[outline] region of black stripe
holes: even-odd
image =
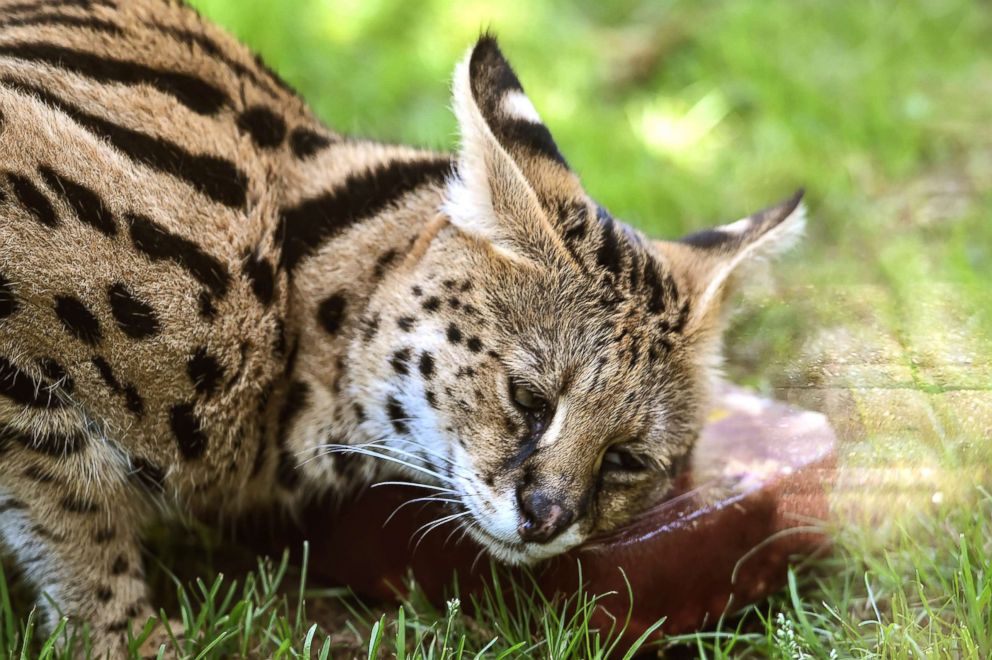
[[[201,249],[196,243],[170,232],[147,217],[137,214],[129,213],[126,217],[130,227],[130,235],[135,248],[154,261],[161,260],[169,260],[184,268],[198,281],[219,297],[226,295],[229,285],[230,275],[221,262]]]
[[[63,196],[76,213],[79,220],[93,227],[107,236],[114,236],[117,232],[117,226],[113,215],[99,195],[93,190],[76,182],[69,178],[59,174],[47,165],[40,165],[38,169],[50,189]]]
[[[120,382],[116,377],[111,366],[107,363],[105,359],[99,356],[95,356],[90,360],[97,370],[101,378],[108,387],[115,393],[121,393],[123,388]]]
[[[360,221],[378,214],[389,205],[416,188],[431,183],[441,183],[452,171],[452,162],[446,157],[436,157],[429,160],[387,163],[362,173],[350,175],[339,187],[318,197],[307,200],[282,212],[278,233],[283,243],[280,266],[292,271],[302,259],[314,253],[321,245]]]
[[[214,59],[224,64],[238,75],[249,79],[272,96],[277,96],[277,92],[267,80],[259,75],[253,70],[227,55],[215,41],[205,34],[165,25],[158,23],[149,23],[145,25],[173,37],[190,47],[195,44]],[[263,70],[271,79],[271,71]]]
[[[601,243],[597,253],[597,261],[599,265],[614,274],[619,274],[621,267],[621,252],[617,236],[614,230],[614,220],[607,214],[601,210],[598,217],[601,227]]]
[[[202,428],[202,421],[195,415],[193,404],[187,403],[174,405],[170,411],[170,425],[176,440],[180,453],[185,460],[194,460],[200,458],[207,449],[207,438]]]
[[[191,358],[187,361],[187,373],[194,387],[199,394],[210,395],[216,390],[217,386],[224,377],[224,368],[217,359],[207,351],[206,347],[200,346],[196,350]]]
[[[18,368],[6,358],[0,356],[0,394],[21,405],[36,408],[58,408],[62,406],[63,402],[51,394],[49,384],[36,380]]]
[[[41,190],[37,188],[31,180],[19,174],[8,172],[7,178],[19,202],[43,225],[53,228],[59,225],[59,220],[51,203]]]
[[[176,143],[112,123],[103,118],[89,113],[39,88],[9,77],[2,77],[0,82],[22,93],[36,96],[40,100],[62,112],[93,133],[107,140],[115,147],[134,160],[184,181],[194,188],[214,201],[233,208],[244,207],[246,196],[247,176],[230,161],[216,156],[193,154]]]
[[[68,27],[77,27],[118,36],[123,34],[122,28],[111,22],[90,16],[81,17],[63,14],[42,14],[38,15],[9,19],[0,21],[0,27],[17,27],[39,25],[54,25]]]
[[[268,307],[272,302],[275,290],[275,275],[273,266],[269,261],[256,253],[252,253],[247,256],[243,266],[243,271],[250,281],[252,290],[259,302]]]
[[[88,52],[63,47],[55,44],[37,42],[28,43],[0,44],[0,55],[50,65],[92,79],[100,83],[117,83],[131,86],[149,85],[174,98],[197,114],[214,115],[231,102],[221,89],[193,75],[172,70],[154,68],[137,62],[107,58]]]
[[[644,264],[643,275],[644,284],[648,293],[648,312],[652,314],[657,314],[664,310],[666,306],[665,296],[657,272],[656,265],[651,258],[645,260]]]

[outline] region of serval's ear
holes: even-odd
[[[787,200],[735,222],[688,235],[677,241],[656,241],[655,246],[675,273],[687,284],[691,293],[690,313],[687,325],[687,333],[719,329],[720,310],[723,302],[746,270],[746,264],[776,255],[792,246],[804,231],[806,212],[802,203],[803,191],[799,190]]]
[[[444,210],[454,224],[466,232],[491,242],[496,249],[510,255],[544,261],[563,252],[561,241],[550,223],[545,209],[551,207],[549,200],[577,197],[582,194],[577,179],[568,169],[553,140],[492,36],[484,35],[455,69],[453,87],[453,103],[460,130],[460,149],[457,172],[447,188]]]

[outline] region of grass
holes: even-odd
[[[235,0],[196,0],[196,6],[261,52],[338,130],[442,148],[455,144],[446,85],[453,64],[483,27],[495,30],[539,110],[590,193],[611,210],[654,236],[671,236],[750,212],[805,185],[812,218],[805,245],[748,288],[727,337],[728,374],[764,393],[827,413],[842,440],[839,479],[834,494],[836,552],[791,574],[786,590],[722,619],[717,628],[667,640],[663,647],[676,655],[714,657],[991,657],[992,649],[992,497],[988,491],[992,428],[992,170],[992,9],[966,0],[761,2],[649,0],[502,1],[300,0],[290,3]],[[480,602],[435,610],[417,590],[400,606],[379,610],[340,592],[304,587],[299,567],[281,559],[219,577],[224,544],[195,530],[169,530],[172,541],[152,543],[164,566],[183,572],[174,581],[162,567],[150,569],[167,612],[187,623],[191,657],[328,657],[410,658],[513,657],[594,658],[610,645],[610,632],[590,630],[587,615],[596,595],[577,591],[570,599],[546,601],[528,585],[504,581]],[[58,657],[55,647],[32,631],[34,619],[21,585],[0,575],[0,657]]]

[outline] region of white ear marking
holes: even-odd
[[[531,101],[522,91],[516,90],[511,90],[505,94],[502,100],[502,108],[507,115],[533,123],[538,124],[542,123],[541,119],[536,109]]]

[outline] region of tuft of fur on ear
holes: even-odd
[[[802,200],[805,191],[801,189],[780,203],[737,221],[688,235],[675,242],[659,241],[654,244],[675,272],[687,283],[692,293],[692,307],[688,327],[697,330],[715,327],[723,301],[748,265],[777,255],[792,247],[804,233],[806,213]]]
[[[543,259],[562,247],[542,208],[541,196],[549,181],[554,185],[557,170],[572,178],[550,134],[492,36],[484,34],[456,67],[453,82],[453,106],[460,132],[460,146],[457,173],[448,183],[442,211],[463,231],[491,243],[497,251],[514,258]]]

